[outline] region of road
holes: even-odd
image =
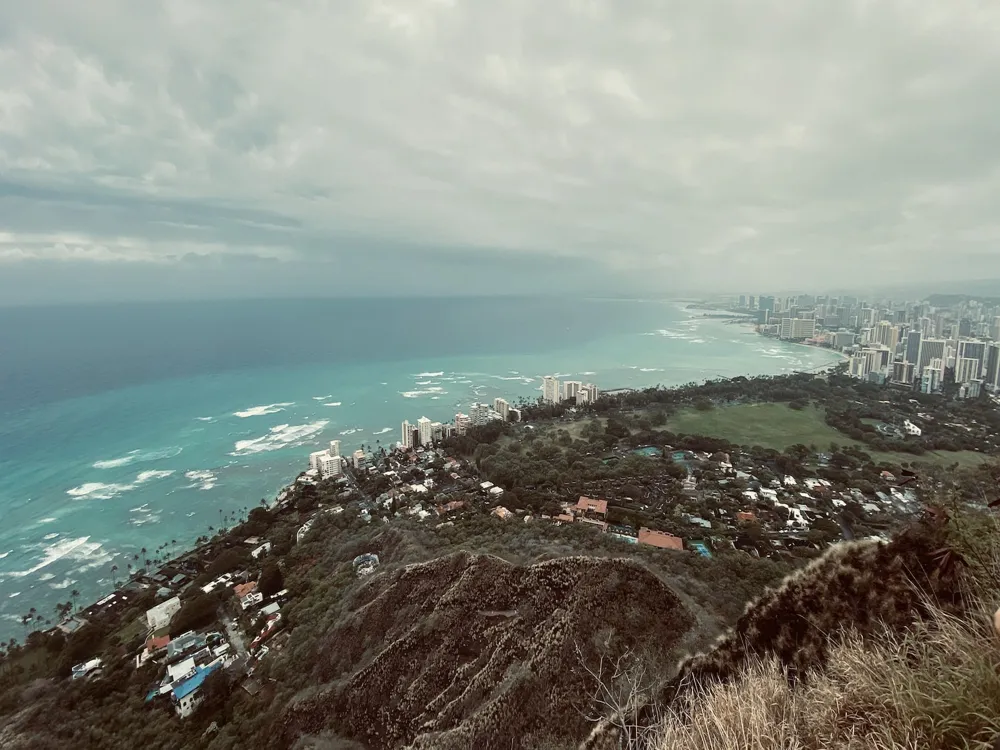
[[[248,653],[244,643],[243,636],[237,624],[227,615],[223,613],[221,619],[232,647],[241,659],[246,660],[248,656]]]

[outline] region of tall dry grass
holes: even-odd
[[[966,561],[966,607],[961,615],[951,614],[928,603],[929,616],[902,632],[886,631],[882,637],[864,639],[850,629],[831,646],[827,667],[792,688],[774,659],[747,661],[733,680],[691,692],[669,709],[651,746],[655,750],[923,750],[992,749],[1000,733],[1000,639],[992,623],[1000,598],[1000,526],[992,518],[983,523],[958,525],[964,533],[953,537]]]

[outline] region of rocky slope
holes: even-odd
[[[373,750],[406,747],[423,750],[476,747],[481,750],[565,746],[587,735],[597,681],[592,673],[629,651],[653,659],[668,653],[692,624],[693,618],[665,584],[645,568],[627,560],[572,557],[521,567],[492,556],[459,553],[374,578],[351,602],[352,615],[330,634],[327,645],[318,655],[313,677],[322,687],[290,706],[272,743],[280,747],[329,732],[361,742]]]

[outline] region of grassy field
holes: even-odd
[[[705,412],[692,409],[684,410],[670,420],[667,428],[676,433],[698,434],[722,438],[741,445],[754,445],[781,450],[795,444],[814,446],[820,450],[828,450],[831,443],[854,445],[865,449],[864,445],[852,440],[824,422],[824,411],[811,407],[796,411],[784,404],[764,403],[715,408]],[[919,457],[910,454],[876,452],[868,450],[874,459],[898,463],[914,461],[944,465],[958,462],[961,467],[978,465],[983,462],[985,455],[971,451],[929,453]]]

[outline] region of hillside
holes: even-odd
[[[642,566],[626,560],[572,557],[521,567],[492,556],[458,553],[376,578],[351,602],[352,618],[329,634],[319,649],[313,678],[322,688],[289,708],[274,746],[287,747],[300,737],[332,730],[372,748],[484,748],[536,747],[576,740],[587,732],[591,698],[599,688],[591,671],[598,672],[602,655],[606,664],[631,651],[652,659],[668,654],[694,620],[666,585]]]

